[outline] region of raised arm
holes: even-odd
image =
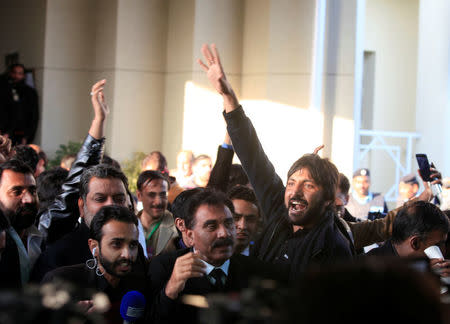
[[[239,158],[258,199],[263,212],[269,219],[276,214],[275,209],[284,208],[284,187],[282,181],[276,173],[273,166],[265,154],[257,136],[256,132],[251,122],[246,116],[230,84],[226,78],[216,46],[213,44],[210,49],[207,45],[203,45],[201,50],[206,63],[199,59],[198,62],[206,74],[210,82],[217,92],[222,95],[225,109],[224,116],[227,123],[227,127],[228,133],[232,141],[234,150]]]
[[[233,158],[234,154],[234,151],[231,145],[231,140],[227,131],[226,133],[224,143],[218,147],[217,156],[216,161],[213,168],[212,168],[210,176],[207,187],[226,192],[228,185],[229,176]]]
[[[79,188],[82,172],[87,168],[93,165],[100,163],[102,157],[104,144],[104,129],[106,117],[108,113],[108,109],[103,92],[103,87],[107,80],[101,80],[92,86],[91,93],[91,100],[94,112],[94,117],[88,134],[72,166],[68,176],[62,187],[63,191],[55,200],[40,216],[38,229],[47,237],[47,243],[51,243],[72,230],[79,216],[77,201],[79,196]]]

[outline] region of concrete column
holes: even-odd
[[[443,174],[447,176],[450,174],[450,59],[450,48],[449,44],[450,34],[450,22],[448,18],[450,11],[450,2],[446,0],[437,0],[431,1],[421,0],[419,7],[419,29],[417,79],[416,130],[422,135],[417,144],[415,152],[426,153],[431,161],[433,161]]]
[[[161,149],[162,124],[164,100],[164,78],[166,59],[167,16],[168,12],[167,2],[163,0],[118,0],[117,16],[116,57],[114,69],[114,105],[111,118],[109,148],[112,156],[120,161],[130,157],[131,153],[137,151],[148,152]]]
[[[95,54],[95,28],[98,17],[96,9],[96,2],[88,0],[73,1],[67,0],[47,0],[45,41],[43,79],[42,112],[42,131],[41,140],[44,150],[51,155],[60,145],[71,141],[82,140],[90,126],[90,85],[92,81],[92,70]]]
[[[338,0],[336,1],[327,1],[327,25],[325,39],[325,56],[323,85],[322,108],[324,116],[324,156],[329,156],[337,166],[339,170],[348,176],[352,173],[353,163],[354,115],[354,106],[358,99],[355,89],[356,76],[358,72],[357,58],[363,51],[356,51],[361,40],[358,36],[357,7],[361,1],[355,0]]]
[[[192,80],[192,68],[194,60],[193,36],[194,32],[195,10],[195,0],[173,0],[169,2],[168,15],[167,50],[165,88],[165,98],[163,114],[162,151],[166,156],[170,168],[176,167],[176,155],[178,151],[187,147],[183,147],[183,126],[186,83]]]
[[[209,154],[214,160],[216,153],[216,148],[223,140],[225,128],[221,114],[222,108],[221,100],[210,86],[204,73],[198,65],[196,59],[201,57],[200,47],[205,43],[215,43],[220,51],[221,59],[230,81],[240,94],[242,51],[242,36],[243,2],[239,0],[197,0],[195,1],[172,1],[170,7],[170,28],[168,44],[168,62],[166,108],[164,123],[163,150],[167,156],[170,166],[174,168],[176,155],[180,149],[191,149],[196,154]]]

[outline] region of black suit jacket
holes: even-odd
[[[198,323],[198,309],[181,303],[183,295],[200,295],[204,296],[215,291],[214,288],[206,276],[199,278],[192,278],[187,280],[184,290],[176,300],[171,299],[165,295],[165,287],[172,273],[177,258],[191,251],[190,249],[184,249],[168,254],[160,255],[152,258],[149,268],[149,272],[151,296],[148,298],[152,300],[150,315],[152,323]],[[249,287],[250,279],[256,277],[274,279],[280,281],[285,281],[286,274],[280,273],[275,269],[273,265],[269,265],[255,258],[245,256],[238,254],[234,254],[230,259],[230,264],[227,278],[223,293],[234,292],[238,292],[245,288]]]

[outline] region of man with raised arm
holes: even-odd
[[[32,281],[40,281],[46,273],[58,267],[71,265],[85,262],[91,255],[87,242],[91,220],[101,207],[108,205],[118,205],[126,207],[130,204],[127,194],[128,181],[126,177],[120,170],[105,164],[99,164],[101,159],[104,141],[104,123],[108,110],[103,94],[103,87],[106,81],[102,80],[96,83],[92,88],[91,96],[95,115],[88,135],[70,171],[67,179],[63,186],[63,191],[41,216],[39,227],[42,231],[48,232],[49,244],[46,250],[39,258],[35,265],[31,275]],[[83,218],[81,222],[77,222],[79,217]]]
[[[202,51],[206,63],[198,60],[199,64],[206,73],[209,80],[219,94],[223,96],[225,110],[224,115],[227,125],[227,129],[236,152],[255,192],[263,212],[267,218],[267,222],[261,237],[255,245],[255,255],[262,260],[286,266],[289,270],[291,280],[295,280],[312,264],[324,265],[351,258],[352,254],[349,242],[337,227],[334,218],[334,203],[338,177],[338,170],[329,160],[320,158],[317,154],[306,154],[295,162],[289,170],[286,189],[276,173],[272,164],[265,154],[251,122],[246,116],[233,90],[224,73],[216,47],[212,44],[211,49],[203,44]]]

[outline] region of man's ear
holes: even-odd
[[[136,192],[138,200],[142,202],[142,195],[140,191],[138,190],[136,190]]]
[[[421,240],[419,236],[415,235],[409,239],[410,246],[414,251],[418,251],[420,248],[421,244]]]
[[[78,203],[79,213],[81,218],[84,218],[85,214],[84,216],[84,202],[82,198],[81,197],[78,199]]]
[[[176,226],[181,232],[185,232],[186,230],[185,224],[183,219],[182,219],[178,217],[174,219],[176,220],[174,221]]]
[[[189,243],[192,246],[194,246],[194,231],[190,229],[186,228],[186,235],[189,240],[188,244]]]
[[[89,248],[91,252],[92,253],[95,247],[95,255],[93,256],[98,256],[99,244],[100,243],[96,240],[92,239],[88,239],[88,242]]]

